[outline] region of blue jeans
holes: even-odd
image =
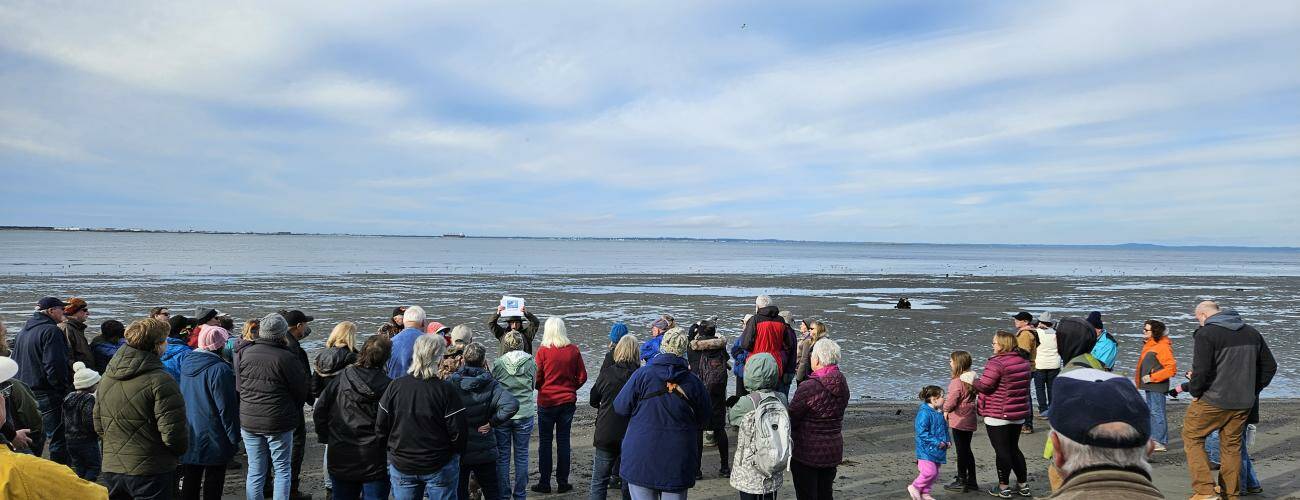
[[[628,484],[628,488],[632,500],[687,500],[687,490],[672,492],[651,489],[633,484]]]
[[[1143,391],[1149,410],[1150,420],[1150,438],[1156,441],[1162,445],[1168,445],[1168,438],[1166,412],[1166,393],[1157,391]],[[1215,448],[1217,454],[1217,443]]]
[[[528,490],[529,442],[534,424],[534,417],[520,419],[512,420],[494,429],[498,454],[497,462],[498,482],[500,486],[500,500],[508,500],[512,497],[517,500],[525,500]],[[514,482],[510,481],[511,454],[513,450]]]
[[[331,476],[330,481],[332,488],[332,498],[338,500],[387,500],[390,492],[390,483],[388,479],[366,482],[341,480]]]
[[[593,448],[593,461],[589,500],[607,500],[608,481],[619,472],[613,469],[618,462],[619,454],[598,448]],[[627,500],[631,498],[625,481],[622,488],[622,498]]]
[[[538,407],[539,442],[538,446],[539,462],[539,484],[549,485],[552,472],[552,463],[551,448],[553,434],[556,446],[556,462],[554,472],[558,484],[568,484],[571,458],[570,435],[572,421],[576,408],[575,402],[547,408],[543,407]]]
[[[78,477],[91,482],[95,482],[101,471],[101,459],[100,444],[98,439],[90,439],[86,440],[68,440],[68,448],[71,465]]]
[[[429,500],[456,500],[459,475],[459,456],[454,456],[443,468],[432,474],[403,474],[390,464],[388,467],[391,484],[392,495],[395,500],[415,500],[423,497]]]
[[[33,392],[42,417],[44,441],[48,445],[50,461],[66,465],[70,463],[70,457],[67,451],[64,427],[62,406],[66,393],[42,390]],[[40,456],[41,450],[33,448],[35,455]]]
[[[1243,428],[1243,435],[1241,443],[1241,450],[1242,464],[1241,473],[1243,476],[1240,482],[1245,488],[1260,488],[1261,484],[1256,476],[1254,468],[1247,449],[1245,437],[1245,431]],[[1220,452],[1219,448],[1220,442],[1219,435],[1219,431],[1216,430],[1209,435],[1205,442],[1205,447],[1210,461],[1216,465],[1220,464]]]
[[[268,465],[273,469],[274,500],[287,500],[291,489],[292,477],[293,430],[275,434],[260,434],[241,429],[241,434],[248,457],[246,485],[246,500],[262,500]]]

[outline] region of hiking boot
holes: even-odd
[[[551,488],[549,484],[544,484],[540,483],[535,485],[530,488],[534,493],[548,494],[552,492]]]
[[[1009,487],[1005,488],[1001,488],[997,485],[994,485],[987,491],[991,496],[1001,498],[1012,498],[1012,491]]]
[[[573,490],[572,484],[568,483],[559,483],[557,487],[557,493],[565,493]]]

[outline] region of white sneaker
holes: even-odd
[[[1154,452],[1167,452],[1168,450],[1166,446],[1162,444],[1158,443],[1156,443],[1154,447]]]

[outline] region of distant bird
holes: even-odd
[[[745,29],[747,27],[747,23],[742,23],[740,29]]]

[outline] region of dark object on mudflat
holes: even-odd
[[[904,297],[905,298],[900,298],[895,307],[897,309],[911,309],[912,305],[908,298]]]

